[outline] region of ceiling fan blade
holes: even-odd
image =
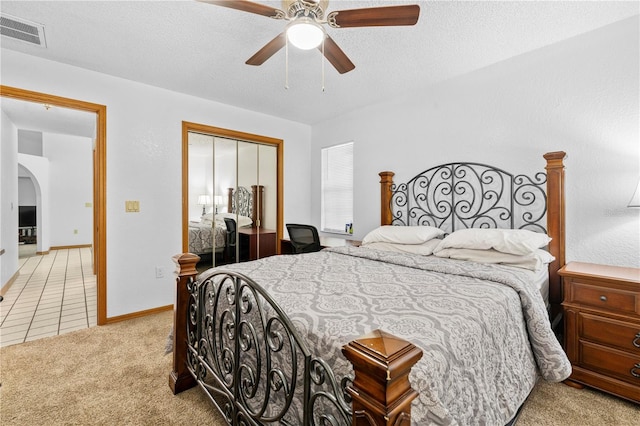
[[[405,5],[401,6],[393,6],[334,11],[327,15],[327,21],[330,26],[334,28],[381,26],[395,26],[412,25],[416,24],[419,17],[420,9],[419,5]]]
[[[331,37],[327,35],[324,42],[324,55],[327,60],[333,65],[340,74],[343,74],[352,70],[356,67]],[[322,51],[322,45],[317,48]]]
[[[269,17],[276,19],[282,19],[285,17],[285,13],[281,10],[265,5],[245,0],[196,0],[201,2],[220,6],[256,14]]]
[[[277,36],[257,52],[250,58],[246,62],[246,64],[251,65],[257,66],[261,65],[278,51],[285,45],[286,41],[286,36],[284,32]]]

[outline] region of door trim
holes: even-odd
[[[276,246],[277,254],[280,254],[280,246],[279,241],[281,240],[283,231],[283,201],[284,197],[283,188],[283,173],[284,163],[283,159],[284,141],[280,139],[201,124],[183,121],[182,124],[182,235],[182,250],[184,253],[188,252],[189,191],[188,172],[189,168],[188,159],[188,136],[189,132],[193,132],[243,141],[270,145],[276,147],[277,153],[277,193]]]
[[[94,236],[93,240],[94,254],[94,270],[97,281],[97,325],[103,325],[107,323],[107,310],[106,251],[106,106],[74,99],[68,98],[7,86],[0,85],[0,96],[21,100],[46,104],[95,113],[97,122],[93,170]]]

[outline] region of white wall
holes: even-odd
[[[43,156],[43,135],[41,131],[37,131],[21,129],[18,129],[18,152],[21,153],[38,156]]]
[[[19,169],[18,184],[18,206],[37,206],[36,196],[36,192],[35,188],[34,183],[30,176],[21,176]]]
[[[18,269],[18,238],[17,234],[18,222],[18,184],[17,139],[18,131],[16,127],[6,114],[0,111],[0,189],[1,195],[0,200],[0,248],[5,250],[4,254],[0,256],[0,289],[11,279]]]
[[[19,169],[30,177],[34,185],[36,200],[35,204],[37,207],[36,216],[38,231],[36,248],[37,252],[44,252],[49,251],[51,245],[50,242],[51,229],[52,231],[50,208],[51,204],[50,189],[50,167],[49,160],[45,157],[19,153],[17,155],[17,161]],[[12,231],[15,232],[17,228]]]
[[[211,174],[213,160],[213,156],[190,155],[189,162],[189,170],[188,174],[189,184],[189,216],[190,220],[199,221],[202,215],[203,206],[196,203],[200,195],[209,194],[211,197],[212,191],[207,183],[213,181]],[[207,212],[212,212],[212,206],[210,205],[205,207]]]
[[[49,211],[51,227],[49,231],[51,246],[70,246],[92,244],[93,238],[93,143],[92,139],[85,137],[52,133],[43,133],[43,156],[49,160],[50,193],[49,198],[51,202]]]
[[[315,224],[320,224],[320,151],[322,147],[353,140],[355,144],[355,188],[354,237],[359,240],[370,230],[379,225],[379,172],[385,170],[396,171],[396,182],[405,181],[431,166],[451,161],[473,161],[495,165],[509,171],[532,173],[544,168],[543,154],[550,151],[566,150],[567,260],[640,267],[640,209],[626,208],[640,175],[639,94],[639,40],[638,17],[635,17],[422,90],[313,126],[312,139],[312,217]]]
[[[171,304],[174,298],[174,279],[170,273],[161,279],[155,278],[155,267],[160,266],[171,272],[174,267],[170,257],[181,251],[181,132],[182,120],[284,139],[285,181],[285,221],[289,215],[309,220],[309,170],[310,126],[201,99],[2,49],[1,82],[5,85],[106,105],[107,109],[107,168],[106,172],[107,236],[107,316],[112,317]],[[140,200],[140,213],[125,213],[125,200]],[[287,204],[287,198],[296,201]]]

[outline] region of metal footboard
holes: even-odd
[[[231,425],[318,425],[329,426],[348,425],[352,422],[351,399],[345,388],[352,382],[346,378],[339,384],[331,369],[324,360],[313,356],[292,322],[267,292],[250,278],[238,273],[218,270],[188,283],[189,299],[189,319],[187,323],[188,348],[187,363],[190,373]]]

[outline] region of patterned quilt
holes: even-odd
[[[213,236],[215,235],[215,245],[216,249],[220,249],[224,248],[226,240],[226,227],[216,224],[215,229],[210,221],[202,223],[198,222],[190,222],[188,230],[189,232],[189,252],[196,254],[212,253],[214,245],[214,240]]]
[[[551,329],[542,297],[530,280],[531,272],[509,267],[351,247],[342,247],[309,254],[277,256],[223,267],[248,275],[266,289],[287,313],[313,350],[331,364],[338,378],[352,373],[351,366],[341,354],[341,347],[351,340],[378,328],[409,340],[424,351],[424,355],[411,372],[411,384],[420,393],[412,406],[412,424],[468,425],[472,424],[505,425],[514,415],[541,375],[547,381],[562,381],[570,375],[571,366]]]

